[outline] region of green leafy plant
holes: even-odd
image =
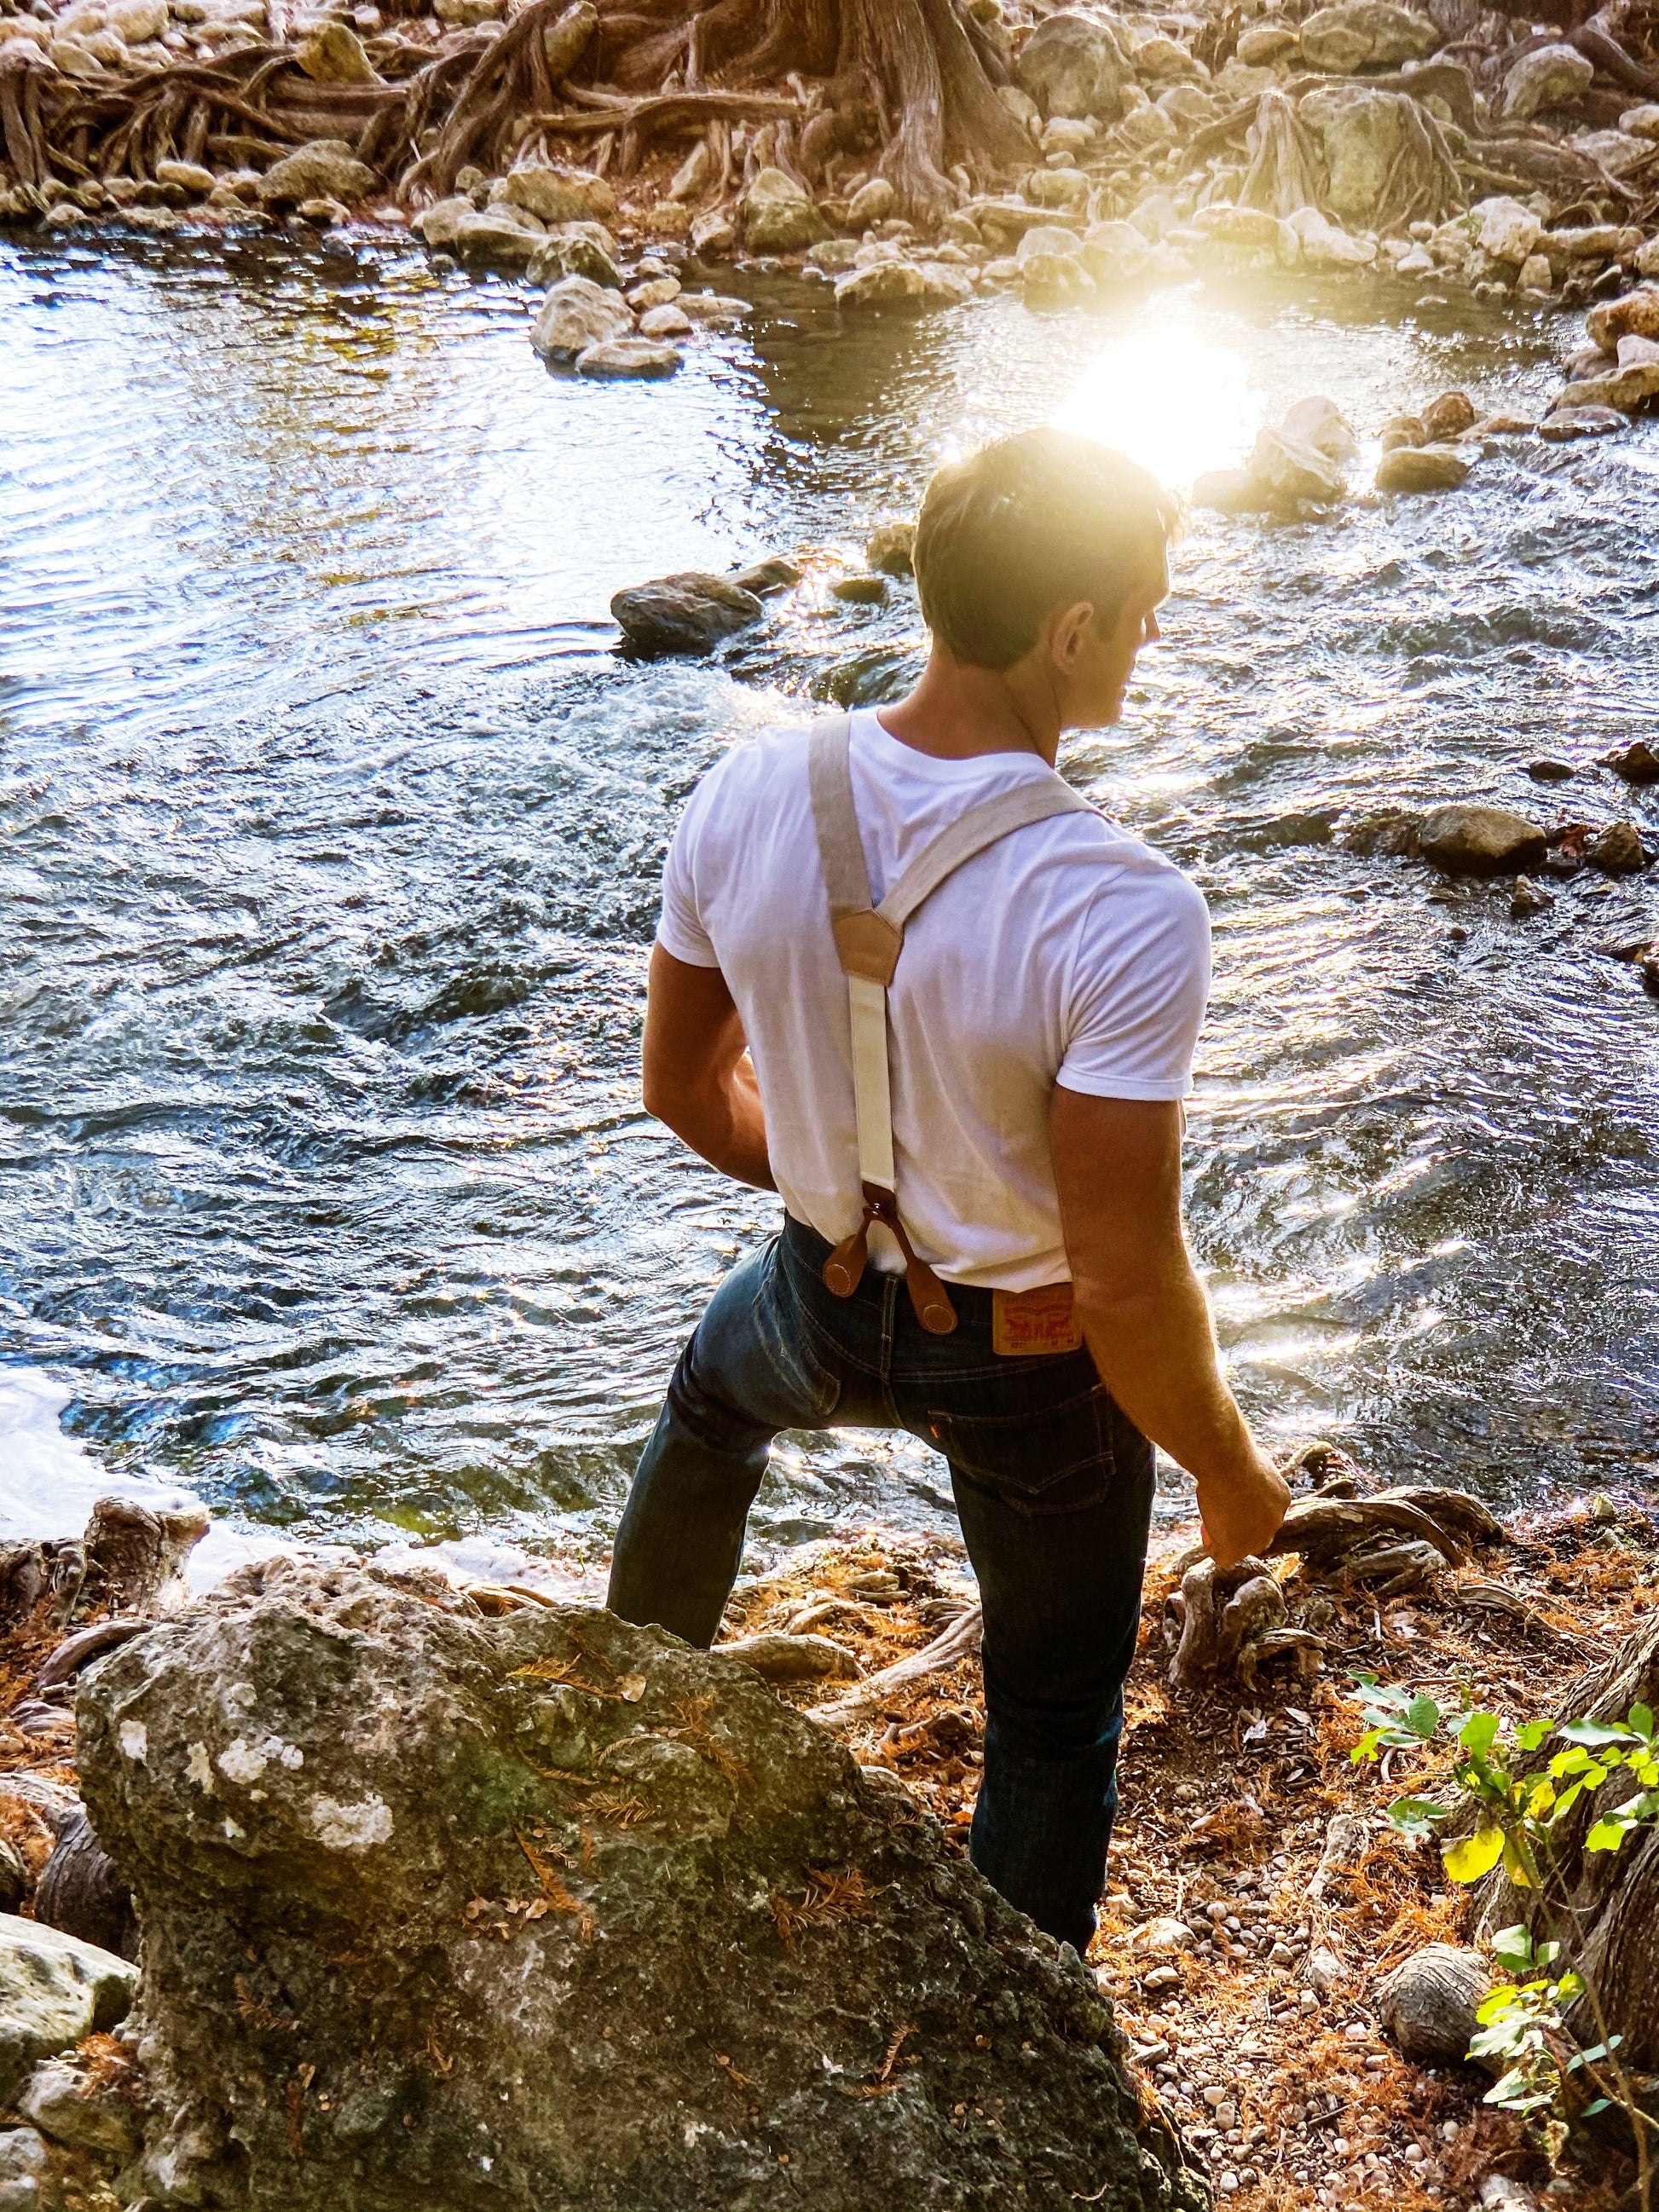
[[[1540,1942],[1525,1924],[1504,1929],[1493,1938],[1494,1954],[1512,1977],[1485,1998],[1468,2056],[1501,2063],[1503,2069],[1486,2100],[1540,2121],[1557,2151],[1571,2124],[1616,2104],[1626,2112],[1636,2142],[1641,2212],[1651,2212],[1653,2121],[1643,2110],[1619,2055],[1621,2039],[1609,2031],[1599,1991],[1583,1961],[1577,1917],[1560,1872],[1558,1832],[1580,1799],[1622,1771],[1636,1787],[1625,1802],[1598,1812],[1581,1845],[1589,1851],[1616,1851],[1636,1829],[1659,1822],[1659,1757],[1652,1711],[1638,1704],[1623,1723],[1589,1719],[1510,1724],[1497,1714],[1466,1705],[1448,1710],[1424,1693],[1363,1674],[1357,1678],[1365,1694],[1364,1732],[1351,1754],[1356,1762],[1376,1761],[1389,1750],[1451,1749],[1450,1797],[1402,1796],[1388,1808],[1395,1827],[1416,1840],[1428,1839],[1473,1805],[1474,1826],[1438,1840],[1445,1873],[1455,1883],[1472,1885],[1501,1865],[1516,1888],[1533,1893],[1549,1935]],[[1582,2000],[1589,2006],[1601,2040],[1581,2049],[1567,2024],[1566,2014]],[[1552,1738],[1565,1745],[1540,1766],[1536,1756]]]

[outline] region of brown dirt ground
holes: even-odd
[[[1542,2187],[1560,2212],[1613,2212],[1631,2182],[1625,2162],[1602,2150],[1555,2179],[1517,2122],[1481,2105],[1486,2078],[1467,2067],[1429,2072],[1406,2063],[1377,2028],[1366,2002],[1378,1976],[1425,1942],[1469,1940],[1469,1903],[1442,1877],[1437,1855],[1399,1838],[1382,1818],[1390,1797],[1432,1782],[1431,1765],[1383,1774],[1348,1757],[1361,1727],[1352,1676],[1362,1670],[1455,1698],[1462,1690],[1518,1719],[1567,1712],[1573,1677],[1608,1653],[1659,1598],[1659,1522],[1638,1506],[1607,1499],[1515,1524],[1510,1545],[1391,1601],[1308,1583],[1295,1561],[1278,1562],[1293,1618],[1317,1627],[1327,1650],[1316,1673],[1274,1661],[1253,1693],[1226,1681],[1198,1695],[1169,1687],[1165,1604],[1192,1528],[1162,1542],[1150,1567],[1121,1774],[1122,1802],[1091,1961],[1114,2004],[1145,2101],[1165,2109],[1239,2212],[1357,2212],[1384,2202],[1395,2212],[1448,2212],[1478,2202],[1479,2182],[1495,2172]],[[806,1548],[770,1576],[739,1585],[726,1619],[725,1638],[783,1628],[810,1605],[812,1631],[850,1649],[866,1675],[925,1647],[971,1590],[960,1545],[869,1532],[866,1538]],[[894,1771],[964,1854],[981,1766],[980,1664],[974,1656],[884,1696],[867,1718],[837,1726],[857,1758]],[[75,1785],[71,1747],[26,1732],[0,1720],[0,1834],[16,1845],[34,1877],[51,1852],[52,1831],[6,1782],[21,1771]],[[43,1613],[0,1639],[0,1713],[33,1695],[38,1666],[60,1638]],[[1370,1824],[1362,1851],[1314,1903],[1309,1894],[1333,1816],[1345,1812]],[[1209,1926],[1211,1934],[1180,1954],[1148,1955],[1131,1942],[1137,1927],[1165,1915]],[[108,2212],[116,2202],[78,2157],[60,2174],[69,2212]],[[1335,1954],[1340,1976],[1322,1997],[1304,1989],[1297,1968],[1314,1947]],[[101,2075],[128,2063],[119,2043],[98,2037],[82,2056]],[[807,1711],[854,1685],[805,1683],[782,1692]],[[1520,1601],[1523,1613],[1492,1611],[1492,1586]]]
[[[1413,1846],[1386,1825],[1391,1798],[1432,1783],[1433,1765],[1419,1757],[1409,1773],[1356,1765],[1348,1754],[1361,1729],[1353,1674],[1365,1671],[1456,1700],[1466,1683],[1476,1701],[1518,1719],[1567,1712],[1573,1678],[1611,1651],[1659,1596],[1659,1528],[1642,1508],[1607,1500],[1515,1524],[1510,1545],[1391,1601],[1310,1583],[1295,1561],[1279,1562],[1293,1619],[1316,1626],[1328,1648],[1317,1673],[1304,1678],[1289,1659],[1271,1663],[1255,1693],[1226,1681],[1198,1696],[1168,1686],[1165,1602],[1194,1530],[1177,1531],[1150,1569],[1121,1771],[1121,1806],[1092,1960],[1115,2007],[1145,2098],[1178,2121],[1225,2199],[1250,2212],[1311,2212],[1387,2203],[1396,2212],[1440,2212],[1478,2202],[1480,2181],[1495,2172],[1543,2188],[1563,2212],[1611,2212],[1632,2179],[1625,2160],[1597,2146],[1556,2179],[1517,2121],[1481,2103],[1489,2078],[1468,2067],[1428,2071],[1406,2062],[1375,2023],[1366,2000],[1380,1976],[1425,1942],[1470,1941],[1470,1901],[1443,1877],[1437,1851]],[[939,1632],[922,1613],[967,1584],[959,1552],[872,1533],[866,1543],[811,1550],[780,1574],[741,1588],[726,1618],[726,1638],[781,1628],[812,1600],[843,1601],[811,1627],[854,1650],[867,1674],[922,1647]],[[884,1698],[870,1719],[839,1729],[860,1761],[891,1767],[965,1850],[980,1766],[979,1662],[972,1658]],[[1318,1903],[1309,1898],[1332,1817],[1346,1812],[1370,1824],[1358,1863],[1334,1875]],[[1213,1938],[1174,1956],[1137,1952],[1132,1931],[1160,1916],[1212,1922]],[[1334,1953],[1342,1972],[1322,1998],[1306,1990],[1297,1970],[1313,1948]],[[806,1685],[786,1693],[807,1710],[848,1685]],[[1494,1613],[1492,1585],[1525,1610]]]

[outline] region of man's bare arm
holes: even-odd
[[[775,1188],[768,1154],[763,1112],[738,1010],[720,970],[683,963],[656,945],[651,958],[642,1058],[644,1106],[709,1164],[734,1180],[765,1189]]]
[[[1209,1547],[1219,1564],[1231,1565],[1270,1541],[1289,1503],[1289,1488],[1256,1444],[1221,1371],[1208,1303],[1193,1267],[1182,1226],[1180,1178],[1182,1113],[1179,1104],[1098,1098],[1057,1088],[1051,1113],[1051,1140],[1063,1230],[1082,1327],[1103,1381],[1135,1425],[1194,1476]]]

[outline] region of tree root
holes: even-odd
[[[827,1725],[837,1725],[866,1717],[893,1692],[955,1664],[957,1660],[979,1650],[982,1638],[982,1613],[978,1605],[970,1605],[933,1641],[924,1649],[866,1678],[855,1689],[811,1710],[812,1717]]]

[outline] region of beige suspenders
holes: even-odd
[[[893,1234],[905,1259],[907,1285],[917,1317],[933,1334],[949,1334],[957,1324],[945,1286],[915,1252],[899,1216],[896,1194],[888,1051],[887,994],[903,945],[905,926],[913,914],[960,866],[1013,831],[1066,812],[1094,811],[1056,775],[1024,783],[970,809],[937,836],[908,867],[878,907],[873,904],[854,799],[849,763],[850,723],[842,717],[816,725],[809,740],[809,778],[815,826],[839,962],[847,978],[863,1217],[860,1225],[826,1260],[822,1279],[835,1295],[850,1297],[865,1272],[869,1224],[878,1220]]]

